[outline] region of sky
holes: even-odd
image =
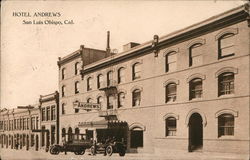
[[[57,63],[58,57],[63,57],[77,50],[83,45],[88,48],[93,48],[106,50],[106,37],[107,31],[110,31],[110,45],[112,49],[117,49],[121,53],[123,45],[132,42],[143,43],[152,39],[155,34],[162,36],[206,19],[210,17],[244,4],[246,1],[237,0],[231,1],[220,1],[216,0],[196,1],[189,0],[183,1],[175,1],[171,0],[159,1],[103,1],[71,1],[67,0],[63,1],[48,1],[1,1],[1,16],[1,104],[1,108],[14,108],[19,105],[26,105],[38,103],[39,95],[50,94],[58,89],[58,68]],[[64,23],[65,19],[69,21],[73,20],[74,24],[65,24],[61,25],[47,24],[36,24],[47,20],[60,21]],[[38,12],[48,12],[59,13],[61,17],[37,17],[33,15]],[[29,12],[31,17],[19,16],[13,16],[13,12],[18,14],[21,12]],[[26,24],[31,20],[32,24]]]

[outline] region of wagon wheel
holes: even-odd
[[[76,155],[79,155],[79,151],[77,151],[73,153]]]
[[[85,149],[81,151],[78,151],[78,155],[83,155],[85,153]]]
[[[110,146],[107,146],[106,151],[107,155],[110,156],[112,155],[113,151],[113,150],[112,146],[108,145]]]
[[[125,156],[126,150],[122,148],[121,150],[120,148],[119,155],[121,156]]]
[[[50,151],[51,154],[58,155],[60,151],[59,152],[59,147],[58,149],[55,145],[55,147],[52,147]]]

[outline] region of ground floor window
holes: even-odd
[[[166,136],[176,136],[176,119],[174,117],[171,117],[167,118],[165,122],[166,124]]]
[[[225,136],[233,136],[234,134],[234,116],[231,114],[223,114],[219,116],[218,119],[218,137]]]
[[[133,148],[143,147],[143,130],[140,128],[133,128],[135,129],[131,130],[131,134],[130,139],[131,140],[130,143],[130,147]]]

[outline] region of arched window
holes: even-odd
[[[109,71],[107,74],[107,86],[108,86],[112,85],[113,77],[113,71]]]
[[[79,109],[77,108],[74,109],[76,114],[77,113],[79,112]],[[75,103],[79,103],[79,101],[77,100],[75,101],[73,102]]]
[[[80,139],[79,138],[80,131],[78,127],[76,128],[75,129],[75,133],[76,139]]]
[[[92,89],[92,78],[90,76],[87,80],[87,91],[93,90]]]
[[[223,35],[218,39],[218,54],[219,52],[218,57],[219,59],[231,56],[234,56],[235,54],[234,41],[235,43],[235,36],[233,35],[236,35],[232,33],[228,33]]]
[[[169,136],[176,136],[176,131],[177,131],[176,127],[177,129],[176,124],[176,118],[172,117],[168,117],[165,121],[166,125],[165,123],[166,127],[166,134],[164,135]]]
[[[138,79],[141,77],[141,64],[138,62],[136,63],[132,66],[132,78],[133,80]]]
[[[65,128],[62,128],[62,137],[65,137],[66,136],[66,132]]]
[[[141,91],[139,89],[135,89],[132,93],[132,106],[140,106],[141,100]]]
[[[80,72],[80,64],[81,63],[77,62],[75,64],[75,75],[78,75]]]
[[[218,80],[218,94],[219,96],[223,95],[232,94],[234,93],[234,73],[230,72],[225,72],[227,73],[223,73],[219,75]]]
[[[65,103],[62,103],[62,114],[65,114],[65,105],[66,107]]]
[[[62,97],[66,96],[65,95],[66,86],[62,86]]]
[[[113,109],[114,107],[114,99],[115,99],[113,95],[108,95],[107,98],[107,109]]]
[[[193,45],[189,48],[189,66],[197,66],[202,64],[202,46],[201,48],[202,44],[201,43],[197,43]]]
[[[166,84],[165,90],[166,88],[166,98],[165,102],[167,103],[168,102],[174,102],[176,99],[176,95],[177,85],[175,83],[171,83],[167,85]]]
[[[125,97],[125,93],[124,92],[120,92],[118,95],[118,108],[123,107],[124,107]]]
[[[72,129],[73,128],[69,127],[68,132],[68,142],[72,142],[73,140],[73,134]]]
[[[125,69],[126,68],[122,67],[118,69],[118,83],[124,83],[125,81]]]
[[[168,72],[175,71],[176,70],[176,66],[177,54],[174,50],[173,52],[171,52],[167,54],[166,53],[165,59],[165,63],[166,63],[165,67],[165,71]]]
[[[101,109],[103,106],[103,102],[104,100],[102,96],[99,96],[97,99],[97,103],[101,105]]]
[[[98,88],[102,87],[103,83],[103,75],[101,74],[100,73],[97,77],[97,86]]]
[[[90,98],[88,98],[87,101],[87,103],[93,103],[92,99]]]
[[[80,89],[79,84],[79,82],[77,82],[79,81],[75,82],[75,94],[78,94],[79,92],[79,87]]]
[[[202,96],[202,79],[200,78],[196,78],[192,80],[189,82],[189,92],[190,90],[189,98],[190,100],[198,98],[201,98]]]
[[[219,116],[218,119],[218,137],[225,136],[233,136],[234,134],[234,116],[231,114],[223,114]]]
[[[64,67],[61,72],[62,72],[62,80],[65,79],[65,75],[66,69]]]

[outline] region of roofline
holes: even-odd
[[[223,27],[238,23],[243,21],[246,20],[249,15],[249,3],[245,4],[227,11],[215,16],[213,16],[205,20],[192,25],[182,29],[178,30],[166,35],[159,38],[159,42],[158,47],[161,48],[166,47],[185,40],[190,39],[195,37],[212,31],[217,30]],[[85,66],[84,67],[84,71],[83,69],[82,74],[86,74],[92,72],[97,69],[100,68],[115,64],[122,60],[133,57],[133,56],[137,56],[144,53],[151,52],[155,49],[151,47],[153,40],[150,40],[127,51],[98,61]]]

